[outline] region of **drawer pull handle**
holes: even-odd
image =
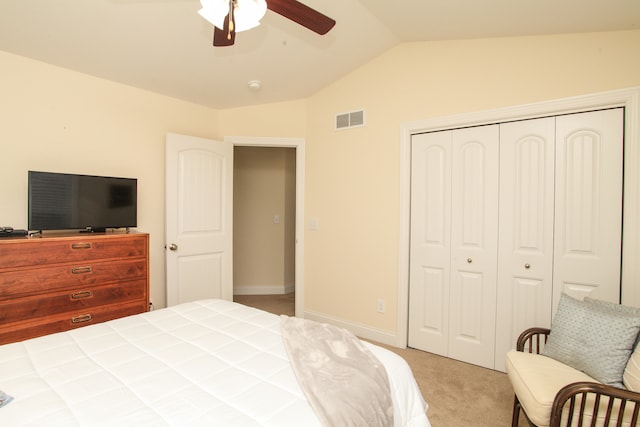
[[[75,292],[71,294],[71,298],[74,299],[80,299],[87,298],[92,296],[92,292],[90,291],[83,291],[79,292]]]
[[[87,242],[88,243],[72,243],[71,248],[74,249],[90,249],[91,247],[91,243]]]
[[[87,266],[83,267],[73,267],[71,270],[72,274],[82,274],[91,273],[92,269],[90,266]]]
[[[72,318],[71,321],[74,324],[76,324],[88,322],[92,320],[92,315],[90,314],[86,314],[78,316]]]

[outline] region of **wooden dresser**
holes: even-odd
[[[75,328],[147,311],[149,306],[148,234],[142,233],[109,232],[88,234],[75,233],[63,234],[54,233],[28,238],[0,238],[0,344],[7,343]]]

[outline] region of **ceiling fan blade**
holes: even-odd
[[[217,47],[230,46],[234,44],[235,40],[235,32],[231,32],[231,39],[228,38],[229,32],[225,30],[221,30],[214,26],[214,31],[213,46]]]
[[[213,45],[216,47],[230,46],[234,44],[236,35],[235,28],[235,22],[233,14],[233,7],[230,7],[229,14],[225,17],[224,21],[224,25],[222,30],[217,27],[214,27],[214,32]]]
[[[336,21],[309,7],[295,0],[267,0],[267,7],[268,9],[285,17],[321,35],[325,34],[334,27]]]

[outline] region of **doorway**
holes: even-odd
[[[295,152],[295,167],[294,171],[295,193],[294,229],[293,236],[289,241],[293,244],[294,283],[295,295],[295,315],[303,318],[304,302],[304,200],[305,156],[305,141],[301,138],[253,137],[225,137],[224,141],[232,144],[236,148],[243,147],[266,148],[288,148]],[[275,212],[270,212],[269,217],[272,224],[275,220]],[[289,218],[293,214],[288,214]]]
[[[287,310],[281,314],[292,313],[295,309],[295,252],[296,162],[295,149],[288,147],[272,147],[234,146],[233,223],[233,276],[234,300],[245,300],[249,296],[260,296],[262,300],[269,300],[269,295]]]

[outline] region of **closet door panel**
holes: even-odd
[[[549,327],[551,321],[554,203],[555,117],[500,124],[500,190],[497,315],[496,328],[496,348],[495,369],[504,371],[505,353],[515,347],[517,337],[524,329],[535,326]]]
[[[589,296],[614,302],[620,302],[620,271],[622,220],[623,109],[614,109],[561,116],[557,118],[556,167],[556,234],[554,256],[554,297],[553,306],[556,307],[562,290],[577,298]]]
[[[452,130],[412,136],[411,211],[409,327],[409,346],[442,355],[448,355],[450,258],[451,246],[450,240],[451,222],[451,154]]]
[[[482,345],[481,341],[485,335],[482,330],[483,320],[483,305],[477,302],[483,302],[484,276],[480,273],[457,270],[458,292],[456,301],[458,306],[466,308],[463,310],[456,310],[454,311],[458,318],[453,322],[456,326],[456,333],[455,338],[458,339],[472,342],[477,345]]]
[[[452,150],[451,267],[450,314],[450,332],[449,357],[490,368],[494,366],[497,252],[498,181],[499,125],[489,125],[475,128],[459,129],[453,132]]]

